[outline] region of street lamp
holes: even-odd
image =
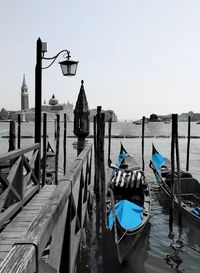
[[[74,61],[70,60],[70,51],[66,50],[66,49],[61,51],[56,55],[53,57],[44,57],[45,52],[47,52],[47,43],[42,42],[40,38],[37,40],[36,51],[36,57],[35,78],[35,143],[41,143],[41,110],[42,88],[42,69],[46,69],[50,67],[61,53],[65,53],[64,56],[66,58],[64,61],[60,62],[61,69],[64,76],[74,76],[76,73],[78,62],[79,61]],[[36,162],[35,169],[35,173],[37,178],[40,179],[40,155],[41,153],[39,152]],[[47,66],[42,68],[42,60],[49,60],[53,61]]]

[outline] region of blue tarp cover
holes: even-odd
[[[200,217],[200,207],[196,207],[196,208],[192,210],[192,213],[195,215]]]
[[[142,222],[142,216],[143,208],[127,200],[123,200],[114,205],[116,206],[115,207],[116,215],[118,221],[120,224],[124,229],[128,229],[130,230],[135,228],[141,224]],[[111,230],[114,222],[113,211],[111,210],[108,217],[109,229]]]
[[[164,157],[158,153],[156,153],[152,155],[152,161],[154,165],[158,172],[162,171],[161,170],[162,165],[166,162],[167,158]]]
[[[128,154],[127,153],[123,151],[123,152],[120,153],[118,159],[116,163],[116,166],[120,167],[120,166],[122,162],[126,157]]]

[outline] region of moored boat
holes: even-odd
[[[176,186],[175,189],[174,196],[174,200],[175,208],[179,208],[183,217],[184,217],[193,224],[200,227],[200,184],[198,180],[194,178],[190,172],[180,171],[180,195],[181,199],[180,206],[179,205]],[[172,188],[171,183],[172,179],[171,168],[171,164],[169,160],[165,157],[160,154],[153,145],[152,148],[152,157],[150,162],[150,166],[154,173],[156,180],[162,191],[166,196],[170,199],[172,195],[171,190]],[[174,177],[174,183],[177,179],[176,171]]]
[[[151,201],[150,190],[143,171],[138,165],[134,158],[129,155],[121,143],[121,147],[118,159],[115,166],[110,161],[110,167],[113,169],[110,181],[108,186],[107,199],[107,227],[113,234],[117,250],[118,258],[120,263],[124,260],[141,236],[149,220],[151,208]]]

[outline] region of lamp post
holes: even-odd
[[[45,52],[47,52],[47,43],[42,42],[40,38],[37,40],[36,49],[36,57],[35,78],[35,143],[41,143],[41,110],[42,88],[42,70],[45,69],[49,68],[55,61],[61,53],[64,53],[65,60],[59,63],[61,67],[63,75],[66,76],[74,76],[76,73],[78,62],[79,61],[74,61],[70,60],[70,51],[66,50],[66,49],[61,51],[56,55],[52,57],[44,57]],[[39,152],[39,153],[36,160],[35,169],[35,174],[39,181],[40,177],[40,156],[41,152]],[[45,67],[42,67],[42,60],[48,60],[52,62],[47,66]]]

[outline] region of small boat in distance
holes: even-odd
[[[142,125],[142,120],[137,120],[135,121],[131,122],[136,125]],[[148,124],[149,122],[146,118],[145,120],[145,124]]]
[[[198,180],[194,178],[190,172],[180,171],[180,185],[181,193],[180,191],[181,201],[181,212],[182,216],[198,227],[200,228],[200,184]],[[165,157],[160,154],[152,144],[152,157],[150,163],[150,167],[153,171],[157,182],[165,196],[171,199],[171,180],[172,176],[171,173],[171,164],[169,160]],[[178,202],[177,191],[175,188],[174,199],[175,208],[178,208]],[[177,177],[176,172],[175,174],[174,181],[176,181]]]
[[[115,166],[110,160],[109,167],[112,168],[112,173],[108,188],[106,200],[107,210],[107,227],[111,233],[116,245],[119,262],[121,263],[128,254],[135,244],[140,238],[149,220],[151,208],[151,201],[150,190],[143,171],[132,157],[127,153],[122,144],[121,147],[118,159]]]
[[[136,120],[138,121],[131,122],[136,125],[141,125],[142,123],[142,121],[140,120]]]

